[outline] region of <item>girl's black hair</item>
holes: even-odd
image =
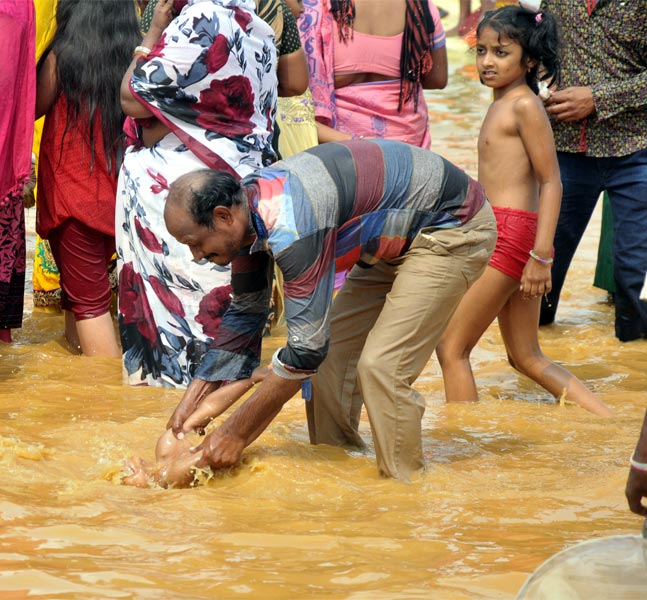
[[[538,63],[526,74],[526,82],[535,93],[539,92],[537,85],[538,80],[546,81],[547,85],[559,84],[561,73],[561,58],[560,54],[561,42],[559,27],[556,19],[549,13],[543,10],[537,13],[528,10],[520,6],[506,6],[494,11],[487,11],[478,25],[476,33],[477,37],[484,27],[490,27],[501,36],[505,36],[519,44],[523,51],[523,59],[533,59]]]
[[[134,0],[58,0],[56,15],[57,28],[49,49],[55,52],[57,63],[57,76],[59,89],[66,97],[68,109],[65,131],[87,121],[89,127],[88,131],[93,163],[94,159],[94,122],[97,111],[100,115],[104,150],[110,172],[117,172],[124,150],[122,126],[125,118],[120,106],[120,86],[122,78],[131,61],[134,48],[142,42]]]

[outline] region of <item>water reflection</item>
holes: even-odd
[[[439,598],[443,600],[512,599],[534,568],[568,545],[596,537],[639,532],[641,522],[626,509],[623,492],[628,460],[647,401],[647,342],[620,344],[613,336],[613,315],[603,292],[591,287],[599,224],[596,216],[570,273],[556,325],[541,331],[543,349],[589,383],[618,415],[605,421],[573,406],[557,406],[544,391],[510,370],[496,326],[489,329],[474,355],[474,369],[483,399],[476,405],[445,405],[438,366],[432,360],[416,386],[429,398],[423,426],[428,473],[418,484],[405,485],[378,478],[373,455],[308,445],[303,405],[295,398],[247,453],[241,468],[218,474],[208,485],[192,490],[134,489],[117,484],[121,461],[133,453],[152,459],[154,444],[181,395],[180,391],[122,387],[119,361],[73,356],[64,342],[60,316],[29,314],[15,345],[0,347],[0,463],[3,475],[0,485],[0,595],[4,598],[44,597],[69,598],[313,598],[367,600]],[[476,174],[476,134],[490,95],[477,82],[464,46],[452,40],[449,53],[453,71],[449,88],[429,98],[435,149]],[[280,332],[264,348],[267,358],[281,341]]]

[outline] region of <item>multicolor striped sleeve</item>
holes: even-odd
[[[208,381],[230,381],[249,377],[254,369],[259,365],[263,330],[269,311],[273,272],[273,261],[271,255],[266,252],[258,252],[240,254],[232,263],[232,302],[223,317],[216,336],[195,373],[196,378]]]

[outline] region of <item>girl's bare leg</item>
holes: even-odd
[[[482,276],[475,282],[462,299],[447,328],[436,350],[443,376],[447,402],[473,402],[478,400],[478,394],[469,359],[472,350],[519,284],[516,280],[488,266]]]
[[[560,398],[565,390],[567,399],[597,415],[610,416],[614,413],[587,388],[580,380],[567,370],[547,358],[541,350],[538,340],[538,328],[540,305],[540,298],[524,300],[521,291],[516,291],[499,313],[499,325],[511,365],[518,371],[532,379],[557,398]]]

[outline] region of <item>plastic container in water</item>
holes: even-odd
[[[602,538],[583,542],[557,553],[541,565],[529,578],[518,593],[516,600],[647,600],[647,519],[641,535],[621,535]]]

